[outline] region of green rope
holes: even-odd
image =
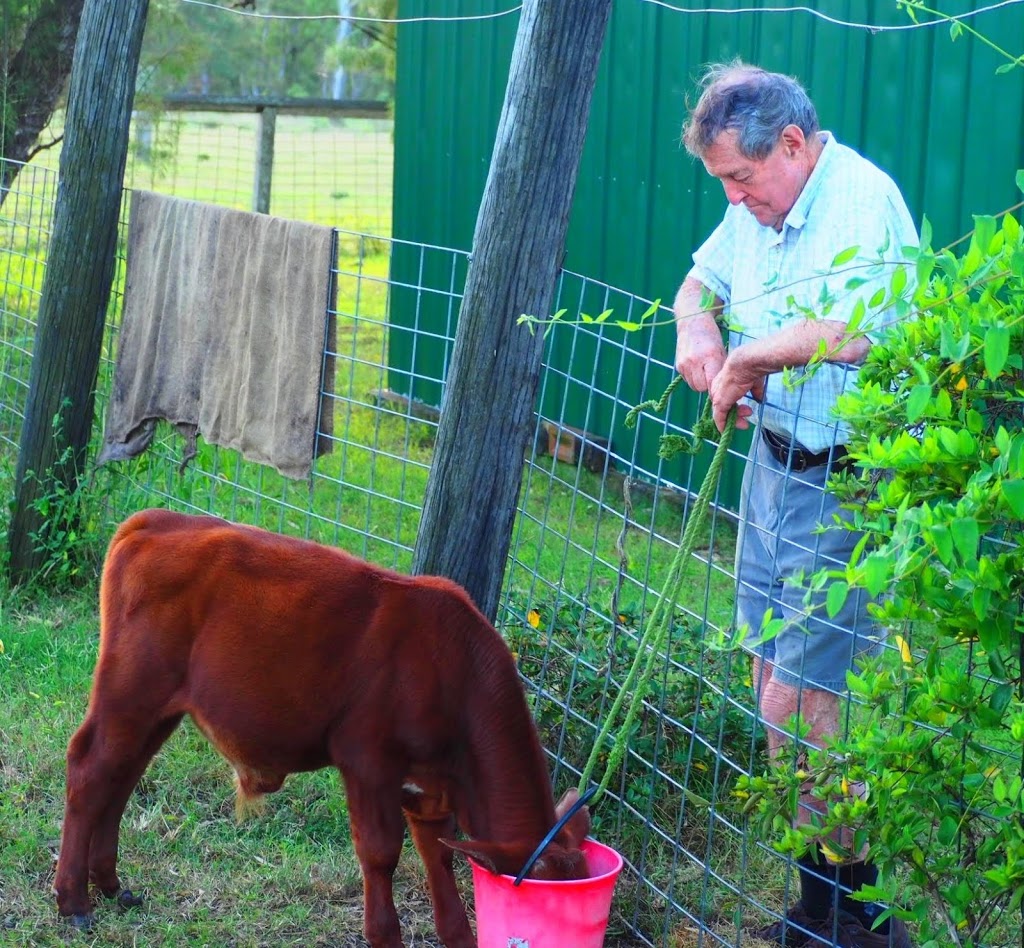
[[[695,424],[691,438],[670,434],[662,435],[659,444],[659,457],[664,460],[668,460],[680,453],[696,455],[699,451],[704,440],[718,441],[719,435],[713,419],[713,409],[711,398],[706,398],[701,415]],[[682,380],[682,376],[676,374],[658,400],[652,399],[639,404],[629,411],[624,420],[626,427],[635,428],[640,415],[644,410],[651,409],[656,412],[663,412],[671,395]]]
[[[638,644],[636,655],[625,680],[605,720],[580,779],[578,789],[581,794],[588,784],[603,746],[608,738],[627,694],[632,690],[632,697],[623,722],[610,752],[604,775],[591,801],[591,806],[603,795],[613,774],[623,759],[630,729],[641,703],[656,660],[661,654],[670,628],[686,565],[696,546],[698,535],[715,489],[735,430],[736,412],[734,408],[729,416],[715,453],[692,508],[678,549],[672,561],[667,579]],[[632,411],[637,413],[645,407],[653,407],[662,410],[681,377],[676,375],[660,400],[645,403]],[[706,419],[711,420],[711,402],[708,398],[700,423],[695,428],[694,442],[699,444],[697,429]],[[683,442],[687,453],[694,453],[684,439],[678,439]],[[666,450],[664,437],[661,452]]]

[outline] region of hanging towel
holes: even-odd
[[[131,198],[124,305],[113,390],[107,412],[104,442],[97,463],[135,457],[150,445],[158,419],[170,421],[187,437],[185,464],[194,454],[196,433],[211,443],[238,450],[245,458],[270,465],[289,478],[308,478],[314,457],[329,450],[333,415],[331,398],[324,398],[321,412],[321,392],[333,393],[333,359],[323,357],[335,349],[327,333],[333,328],[328,297],[332,265],[333,231],[329,228],[134,190]]]

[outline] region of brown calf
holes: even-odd
[[[110,544],[101,584],[99,654],[87,715],[68,747],[66,809],[55,883],[58,909],[84,928],[92,922],[88,883],[129,905],[139,901],[121,886],[116,870],[119,824],[129,796],[152,758],[186,713],[234,767],[240,803],[279,789],[288,773],[336,766],[345,783],[352,836],[364,877],[364,932],[373,948],[398,948],[402,943],[391,887],[404,836],[403,812],[425,866],[438,935],[447,948],[473,948],[473,935],[452,874],[453,847],[469,854],[495,871],[516,875],[557,817],[545,760],[511,654],[500,636],[455,583],[435,577],[409,577],[378,568],[335,549],[205,517],[153,510],[134,515],[121,526]],[[537,879],[585,878],[586,862],[578,847],[589,828],[589,815],[583,807],[547,848],[530,873]],[[559,805],[560,813],[576,799],[572,790]],[[454,843],[457,825],[472,840]]]

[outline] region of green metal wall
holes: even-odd
[[[971,213],[994,213],[1016,202],[1015,170],[1024,166],[1024,71],[995,75],[1002,58],[969,35],[951,42],[948,26],[878,32],[839,25],[805,12],[753,12],[764,0],[715,0],[716,13],[685,13],[639,0],[616,0],[599,74],[571,220],[564,267],[646,298],[669,301],[690,263],[690,255],[720,219],[726,204],[721,188],[677,143],[686,100],[704,63],[735,57],[799,77],[817,104],[822,126],[887,170],[900,183],[916,221],[926,213],[933,226],[936,246],[953,240],[971,228]],[[519,14],[484,21],[411,23],[400,27],[395,122],[394,236],[415,242],[469,250],[503,96]],[[419,344],[414,358],[409,344],[392,344],[395,387],[436,404],[438,386],[404,381],[445,359],[445,346]],[[808,0],[807,5],[836,20],[906,28],[911,22],[887,0]],[[399,0],[402,18],[472,16],[509,9],[507,0]],[[979,13],[970,24],[1015,54],[1024,49],[1024,11],[1016,6]],[[433,275],[416,248],[395,247],[392,280],[414,286],[424,279],[450,285],[450,266]],[[397,288],[392,297],[392,320],[412,319],[451,319],[442,297],[431,301]],[[644,395],[640,378],[602,378],[599,366],[597,380],[629,401]],[[582,393],[570,398],[563,421],[582,427],[585,408]],[[956,14],[988,5],[980,0],[946,0],[937,7]],[[656,340],[656,352],[670,362],[674,339],[667,326]],[[693,397],[674,400],[673,414],[681,423],[694,414]],[[555,363],[568,357],[556,331],[548,358]],[[592,414],[587,428],[612,438],[633,437],[624,431],[602,431]],[[640,454],[653,459],[654,433]],[[646,350],[648,338],[628,342]]]

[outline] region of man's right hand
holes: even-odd
[[[693,390],[700,392],[708,391],[714,378],[723,367],[727,354],[718,325],[710,315],[702,314],[685,318],[677,323],[677,341],[675,357],[676,370]]]

